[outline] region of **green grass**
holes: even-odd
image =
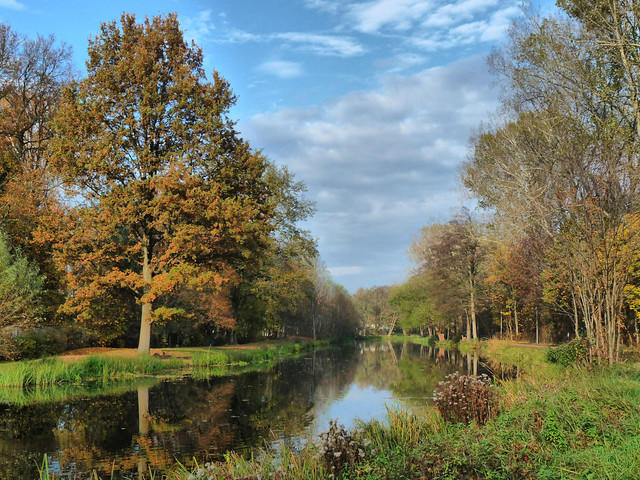
[[[0,387],[9,387],[48,386],[66,383],[76,384],[88,380],[103,378],[126,377],[153,375],[165,371],[184,368],[184,361],[176,358],[168,359],[160,359],[147,355],[140,355],[135,357],[122,357],[90,356],[81,360],[66,362],[59,358],[49,358],[9,363],[0,365]]]

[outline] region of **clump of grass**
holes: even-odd
[[[365,422],[357,422],[358,428],[366,438],[370,439],[375,448],[379,450],[394,450],[398,448],[412,448],[418,445],[429,435],[430,429],[425,420],[405,410],[396,408],[388,408],[386,422],[375,419]]]
[[[191,357],[191,362],[194,367],[204,368],[213,367],[217,367],[229,365],[231,362],[228,356],[224,353],[218,350],[207,352],[198,352],[194,353]]]
[[[445,420],[468,425],[473,421],[479,425],[483,425],[496,416],[498,401],[497,395],[487,375],[476,376],[461,375],[456,372],[447,376],[447,380],[439,384],[434,396],[435,406]]]
[[[148,375],[156,374],[165,371],[183,368],[184,362],[178,358],[160,359],[147,355],[140,355],[135,357],[120,357],[90,356],[82,360],[67,362],[59,358],[47,358],[39,360],[23,361],[0,365],[0,387],[48,386],[67,383],[76,384],[92,379]]]

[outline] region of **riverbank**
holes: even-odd
[[[481,345],[487,368],[496,371],[508,361],[517,373],[512,380],[498,381],[494,389],[498,400],[497,415],[482,426],[473,423],[469,425],[448,423],[435,409],[420,417],[401,411],[389,411],[387,422],[374,421],[358,424],[348,432],[334,424],[329,431],[301,449],[292,449],[284,446],[254,454],[255,463],[232,452],[222,462],[176,465],[167,473],[147,478],[175,480],[210,479],[280,479],[316,480],[330,478],[357,479],[469,479],[636,478],[640,467],[640,364],[634,361],[611,367],[577,368],[548,363],[545,349],[511,345],[506,342],[489,342]],[[42,468],[41,479],[54,479]]]
[[[231,453],[224,463],[211,463],[190,468],[180,467],[166,478],[180,480],[196,478],[225,479],[324,479],[333,474],[336,479],[430,479],[481,478],[504,479],[604,478],[631,479],[640,471],[640,364],[636,362],[606,367],[577,368],[548,364],[544,349],[511,346],[505,342],[490,342],[482,347],[492,364],[507,360],[519,366],[518,379],[499,382],[497,389],[499,400],[499,414],[483,426],[446,423],[436,411],[422,419],[404,412],[390,411],[387,422],[369,422],[348,433],[336,426],[327,434],[297,453],[284,447],[275,453],[262,452],[260,462],[252,462]]]
[[[154,349],[151,355],[138,355],[134,349],[85,349],[43,359],[4,363],[0,365],[0,387],[14,387],[47,386],[65,384],[76,384],[99,379],[123,379],[158,375],[172,373],[187,373],[202,374],[206,370],[236,366],[241,367],[274,361],[308,351],[325,344],[304,339],[292,339],[233,346]]]

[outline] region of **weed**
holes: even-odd
[[[343,425],[338,426],[337,421],[330,420],[328,432],[321,433],[316,443],[321,460],[326,470],[332,478],[342,473],[347,466],[353,466],[358,462],[365,457],[364,446],[359,443],[356,438],[346,431]]]
[[[497,410],[497,396],[488,377],[484,375],[478,377],[462,375],[457,372],[447,376],[447,381],[441,382],[436,390],[434,398],[436,408],[445,420],[463,423],[467,425],[473,421],[480,425],[484,425],[488,420],[495,417]]]

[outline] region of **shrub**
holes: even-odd
[[[579,365],[585,365],[589,363],[588,350],[589,352],[589,344],[587,338],[577,338],[567,343],[554,348],[551,348],[546,351],[546,358],[549,363],[556,363],[564,366]]]
[[[490,419],[494,418],[497,412],[497,397],[488,375],[472,376],[460,375],[456,372],[447,376],[447,381],[440,382],[439,387],[435,390],[434,400],[437,409],[446,421],[468,424],[473,421],[482,426]]]
[[[365,456],[363,446],[345,429],[343,425],[338,426],[337,421],[330,420],[328,431],[320,434],[316,444],[318,447],[320,456],[326,470],[332,477],[336,477],[344,470],[346,466],[353,466]]]

